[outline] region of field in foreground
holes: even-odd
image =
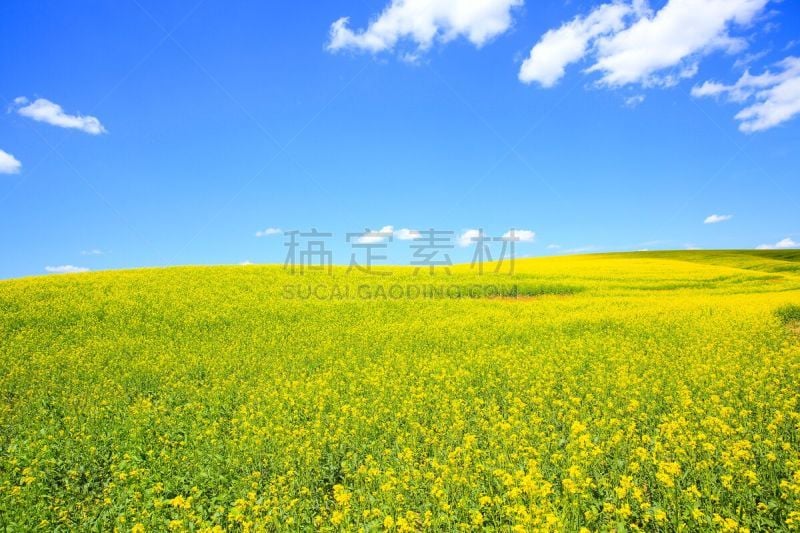
[[[800,527],[800,252],[667,252],[518,260],[516,275],[475,275],[466,268],[432,277],[400,269],[385,278],[353,273],[290,275],[279,266],[153,269],[33,278],[0,282],[0,529],[190,530],[221,529],[515,530],[780,530]]]

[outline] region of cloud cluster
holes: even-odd
[[[536,233],[530,230],[520,229],[514,229],[516,230],[511,230],[503,234],[502,238],[508,240],[512,239],[518,242],[534,242]]]
[[[630,16],[633,10],[632,6],[618,3],[600,5],[585,17],[579,16],[557,28],[548,31],[531,50],[528,58],[522,63],[518,76],[523,83],[537,82],[544,87],[552,87],[564,76],[566,67],[570,64],[580,60],[586,55],[590,42],[603,35],[623,30],[626,17]]]
[[[0,149],[0,174],[15,174],[20,172],[21,166],[21,162],[12,155]]]
[[[384,242],[392,238],[404,241],[408,241],[423,238],[422,233],[418,230],[406,228],[396,229],[391,225],[387,225],[377,230],[368,230],[357,238],[355,242],[359,244],[374,244]],[[533,242],[536,234],[532,230],[518,229],[506,231],[502,236],[503,239],[513,239],[517,242]],[[480,230],[476,229],[466,229],[456,237],[456,243],[462,247],[467,247],[473,245],[480,236]],[[490,238],[484,231],[484,238]]]
[[[521,66],[518,75],[520,81],[552,87],[564,76],[566,66],[591,56],[593,63],[586,71],[600,73],[600,84],[613,87],[635,84],[650,86],[674,85],[682,78],[695,76],[700,57],[714,50],[721,50],[733,53],[743,50],[748,45],[742,37],[731,36],[731,30],[751,24],[764,10],[769,0],[669,0],[657,11],[652,10],[646,0],[613,0],[546,32],[533,47]],[[391,0],[388,6],[362,30],[352,30],[348,16],[332,22],[326,47],[330,52],[349,49],[375,53],[393,50],[406,42],[414,46],[404,57],[415,58],[437,42],[447,42],[462,37],[479,47],[512,27],[514,9],[522,5],[524,0]]]
[[[329,41],[326,46],[329,52],[348,49],[375,53],[394,50],[403,41],[413,43],[414,48],[404,56],[408,59],[413,59],[437,42],[447,42],[463,36],[478,48],[505,31],[512,25],[512,9],[523,4],[523,0],[392,0],[380,15],[369,23],[365,30],[350,30],[348,17],[342,17],[331,24]]]
[[[66,113],[60,105],[43,98],[39,98],[31,102],[25,97],[21,96],[14,100],[14,107],[19,115],[55,126],[65,128],[76,129],[92,135],[98,135],[106,132],[105,128],[97,118],[92,116],[72,115]]]
[[[758,75],[751,75],[748,69],[732,86],[712,81],[708,81],[692,89],[692,96],[697,97],[724,97],[729,101],[747,105],[734,116],[740,121],[739,128],[742,132],[749,133],[765,130],[787,121],[800,113],[800,57],[790,56],[777,63],[777,71],[768,70]]]
[[[395,230],[393,225],[384,225],[381,229],[374,231],[368,230],[354,242],[361,244],[371,244],[380,243],[388,240],[392,237],[398,240],[407,241],[421,238],[421,233],[417,230],[407,228],[403,228]]]
[[[588,58],[593,62],[584,72],[601,74],[597,85],[608,87],[635,85],[644,87],[673,86],[683,79],[692,78],[697,74],[702,57],[718,49],[731,54],[742,52],[747,46],[747,40],[732,34],[733,30],[746,28],[763,15],[769,0],[669,0],[657,11],[650,10],[645,0],[632,0],[627,2],[617,1],[600,5],[584,16],[579,16],[548,32],[534,45],[519,71],[520,81],[552,87],[563,77],[569,64]],[[755,76],[748,71],[732,86],[708,81],[692,90],[693,97],[725,95],[729,100],[741,103],[750,102],[734,117],[740,122],[739,129],[746,133],[762,131],[787,121],[800,114],[800,58],[788,57],[776,64],[779,70]],[[740,67],[763,57],[764,52],[748,54],[736,62]],[[644,95],[627,98],[624,105],[634,107],[644,100]]]
[[[386,225],[378,230],[368,230],[354,241],[359,244],[364,244],[379,243],[387,240],[392,237],[398,240],[408,241],[420,238],[421,234],[418,230],[403,228],[395,230],[393,225]],[[283,230],[276,227],[269,227],[254,233],[255,237],[260,238],[273,236],[283,234]]]
[[[57,273],[61,274],[66,273],[77,273],[88,272],[90,269],[83,267],[79,267],[71,265],[61,265],[59,266],[46,266],[45,271],[49,273]]]
[[[387,225],[376,231],[367,230],[364,234],[357,238],[355,242],[359,244],[375,244],[384,242],[394,235],[394,229],[392,225]]]
[[[577,17],[557,28],[549,31],[534,45],[529,56],[520,68],[519,77],[525,83],[537,82],[544,87],[551,87],[563,77],[567,65],[591,56],[594,62],[585,72],[599,72],[601,85],[615,87],[636,84],[647,86],[667,86],[676,84],[681,78],[693,77],[697,71],[699,58],[713,50],[740,51],[747,46],[744,40],[730,35],[731,27],[749,25],[763,10],[769,0],[669,0],[659,11],[653,12],[643,0],[628,2],[614,2],[600,5],[585,16]]]
[[[475,243],[481,234],[480,230],[476,229],[467,229],[460,234],[457,240],[459,246],[463,247],[467,247]]]
[[[714,224],[724,222],[729,220],[733,218],[733,215],[722,215],[712,214],[704,219],[704,224]]]
[[[536,233],[534,231],[523,229],[514,229],[506,232],[502,235],[501,239],[512,240],[512,239],[516,242],[534,242]],[[481,230],[477,229],[466,229],[458,237],[457,242],[460,247],[467,247],[476,243],[481,236]],[[488,239],[492,238],[484,232],[483,238]]]
[[[789,249],[800,247],[800,243],[799,243],[788,237],[781,240],[774,244],[764,244],[757,246],[757,249],[762,250]]]
[[[637,82],[646,86],[661,85],[674,85],[680,78],[691,77],[697,72],[697,62],[700,56],[714,50],[737,52],[747,47],[745,40],[730,36],[731,27],[749,25],[766,5],[768,0],[669,0],[662,8],[653,14],[645,14],[624,30],[598,40],[596,62],[588,71],[602,73],[601,83],[608,86],[620,86]]]
[[[612,88],[629,86],[652,87],[668,87],[697,75],[701,58],[716,50],[737,55],[749,45],[741,33],[762,17],[768,15],[766,8],[771,0],[668,0],[653,10],[647,0],[612,0],[545,32],[533,46],[519,68],[518,77],[522,83],[553,87],[563,78],[569,65],[583,61],[590,62],[583,72],[599,74],[596,85]],[[437,42],[446,42],[462,37],[479,47],[511,28],[515,9],[523,4],[523,0],[392,0],[363,30],[350,29],[348,16],[332,22],[326,48],[330,51],[355,50],[377,53],[401,48],[403,44],[411,44],[401,55],[413,61]],[[736,115],[743,132],[761,131],[786,121],[800,113],[800,79],[791,56],[780,63],[781,72],[752,76],[747,72],[733,87],[710,82],[692,91],[695,96],[727,93],[732,100],[745,94],[753,101]],[[735,62],[739,68],[763,57],[766,51],[747,53]],[[624,99],[625,107],[634,108],[644,101],[645,95],[637,94]]]
[[[419,239],[421,236],[420,231],[406,228],[402,228],[394,232],[395,237],[399,240],[410,240]]]

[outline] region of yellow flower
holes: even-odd
[[[675,485],[673,477],[669,474],[660,470],[656,475],[656,479],[661,483],[667,487],[670,488],[674,487]]]
[[[169,502],[173,507],[183,509],[190,509],[192,497],[186,498],[185,499],[182,495],[178,495],[169,501]]]
[[[352,497],[352,495],[346,490],[344,486],[338,484],[333,486],[334,498],[337,504],[344,506],[348,505]]]

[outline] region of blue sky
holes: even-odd
[[[351,251],[344,234],[372,228],[453,230],[456,238],[468,229],[483,228],[492,237],[514,228],[535,232],[517,245],[517,255],[644,249],[795,247],[800,240],[800,150],[800,7],[796,2],[757,0],[679,0],[619,3],[503,0],[378,0],[308,3],[137,0],[66,2],[5,0],[0,11],[0,277],[157,265],[283,262],[285,251],[283,235],[255,236],[269,228],[328,231],[336,263],[347,263]],[[407,262],[410,242],[397,233],[388,249],[391,262]],[[453,261],[469,261],[473,251],[454,242]]]

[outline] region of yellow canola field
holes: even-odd
[[[726,531],[800,529],[800,252],[674,252],[517,260],[515,274],[476,274],[466,265],[434,276],[396,267],[387,277],[337,269],[332,273],[290,274],[276,266],[190,267],[106,272],[0,281],[0,527],[9,531],[68,529],[136,531],[306,530],[557,531],[601,530]]]

